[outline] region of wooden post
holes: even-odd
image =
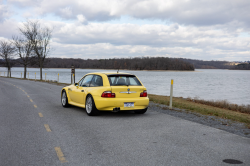
[[[36,72],[35,74],[35,82],[36,80]]]
[[[58,74],[58,78],[57,83],[59,83],[59,72]]]
[[[173,79],[171,79],[171,85],[170,94],[170,98],[169,109],[172,109],[172,104],[173,90]]]
[[[71,71],[71,84],[75,83],[75,68],[76,67],[72,66]],[[73,78],[72,79],[72,77],[73,77]]]

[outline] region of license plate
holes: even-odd
[[[124,107],[134,107],[134,103],[132,102],[126,102],[125,104],[124,102]]]

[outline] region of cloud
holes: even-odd
[[[107,43],[89,44],[75,45],[77,44],[62,44],[53,42],[52,46],[57,50],[51,54],[51,57],[72,58],[96,59],[107,59],[116,57],[121,58],[149,56],[161,57],[165,57],[188,58],[192,57],[192,59],[215,60],[227,60],[231,61],[236,60],[245,60],[249,55],[250,51],[244,51],[240,52],[236,51],[218,50],[213,48],[205,50],[196,48],[188,47],[158,47],[144,46],[124,45],[118,46]]]
[[[3,21],[11,16],[11,12],[9,11],[8,6],[0,4],[0,22],[4,22]]]
[[[77,15],[77,19],[80,24],[83,24],[87,25],[88,23],[86,19],[83,15],[79,14],[81,15]]]
[[[0,22],[0,36],[2,37],[11,39],[13,35],[18,35],[19,31],[18,33],[18,29],[19,23],[13,20],[9,20],[11,19],[7,20],[6,20],[2,22]]]
[[[206,27],[184,26],[178,24],[164,25],[153,24],[149,25],[121,24],[97,23],[90,23],[87,25],[79,25],[72,23],[59,24],[55,23],[54,26],[56,30],[54,34],[55,40],[60,43],[69,44],[83,44],[106,43],[110,43],[114,45],[148,45],[156,47],[163,47],[161,46],[170,47],[196,47],[201,48],[212,47],[233,48],[243,48],[247,47],[247,42],[249,39],[249,37],[243,38],[239,37],[241,30],[237,33],[231,33],[231,31],[225,31],[222,29],[213,29]]]
[[[38,6],[40,4],[40,0],[8,0],[8,3],[11,4],[21,7],[29,7]]]
[[[33,11],[40,15],[53,14],[64,19],[76,19],[76,15],[82,15],[89,21],[106,21],[120,18],[120,17],[125,15],[140,19],[158,19],[167,21],[178,22],[179,24],[203,26],[222,24],[225,24],[236,20],[249,25],[250,15],[249,11],[250,5],[250,1],[244,0],[212,0],[208,1],[200,0],[121,0],[83,0],[85,1],[77,0],[65,0],[57,1],[45,0],[41,1],[21,0],[9,0],[10,3],[18,4],[24,6],[35,7]]]
[[[247,58],[249,54],[250,42],[250,37],[248,36],[241,37],[241,30],[235,33],[231,33],[222,29],[213,29],[206,27],[184,26],[178,24],[164,25],[146,25],[124,24],[94,23],[90,23],[87,25],[82,25],[75,23],[64,23],[54,22],[55,32],[53,36],[53,41],[59,45],[60,45],[60,50],[63,46],[67,46],[62,53],[66,53],[67,48],[71,47],[70,52],[65,55],[71,55],[75,57],[100,57],[105,58],[117,56],[121,57],[134,56],[166,56],[190,58],[190,57],[198,59],[216,60],[221,59],[234,60]]]
[[[40,20],[41,24],[54,29],[52,41],[53,41],[55,50],[53,54],[60,56],[79,57],[84,58],[88,57],[95,58],[99,57],[102,58],[112,56],[124,57],[131,56],[166,56],[203,59],[212,59],[216,60],[225,58],[229,60],[234,59],[243,59],[249,57],[250,40],[250,36],[242,36],[242,29],[240,28],[232,33],[232,31],[207,27],[184,26],[174,23],[169,25],[149,24],[144,25],[128,24],[93,23],[82,24],[85,20],[83,16],[79,15],[77,21],[73,23],[68,23],[57,21],[52,21]],[[9,20],[0,24],[0,36],[7,38],[11,38],[14,35],[18,34],[18,28],[22,25],[14,20]]]
[[[165,56],[191,58],[209,60],[249,60],[250,36],[250,25],[249,21],[250,15],[248,11],[250,2],[242,0],[235,1],[227,0],[216,1],[190,0],[181,1],[149,0],[108,0],[92,1],[88,0],[82,1],[72,0],[50,1],[10,0],[0,9],[0,36],[3,38],[10,38],[18,33],[18,28],[21,24],[19,18],[31,16],[40,18],[42,24],[54,29],[53,34],[52,42],[55,49],[52,56],[65,57],[90,58],[100,58],[146,56]],[[19,15],[15,17],[6,17],[3,13],[10,13],[11,9]],[[133,19],[133,22],[126,22],[118,20],[125,17]],[[140,23],[135,22],[140,19]],[[145,25],[142,20],[146,20]]]

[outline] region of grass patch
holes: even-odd
[[[205,104],[194,101],[189,98],[187,99],[183,98],[173,97],[173,99],[172,106],[178,108],[188,110],[192,112],[199,113],[203,115],[207,115],[214,116],[226,119],[229,119],[234,121],[241,122],[246,124],[249,129],[250,127],[250,116],[249,112],[244,112],[236,111],[226,108],[221,108],[220,106],[212,105]],[[150,94],[148,95],[150,100],[150,101],[161,104],[163,104],[168,106],[169,105],[170,97],[168,96],[154,95]]]
[[[220,108],[222,108],[234,111],[239,112],[250,114],[250,105],[239,105],[230,103],[226,100],[206,100],[200,99],[196,97],[197,98],[187,98],[187,100],[192,101],[196,103],[199,103],[212,106]]]

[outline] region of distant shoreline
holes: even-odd
[[[152,71],[167,72],[199,72],[201,71],[189,70],[137,70],[123,69],[119,69],[119,72],[121,70],[136,71]],[[80,69],[95,70],[115,70],[117,71],[118,69],[105,69],[89,68],[74,68],[76,69]],[[45,69],[72,69],[70,68],[42,68]],[[41,68],[35,67],[26,67],[29,68],[34,68],[39,69]],[[23,67],[13,67],[16,68],[25,68]],[[6,67],[1,67],[4,68]]]

